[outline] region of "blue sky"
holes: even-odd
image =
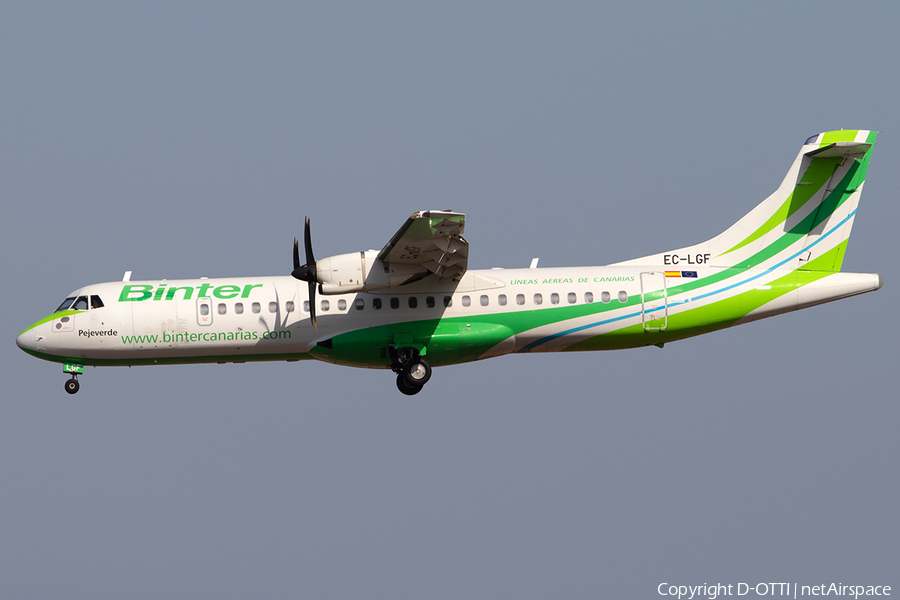
[[[837,582],[897,586],[898,547],[896,354],[897,206],[889,190],[899,156],[897,8],[892,5],[653,3],[269,3],[19,3],[0,8],[0,197],[6,215],[0,225],[7,310],[2,311],[4,399],[0,404],[0,591],[7,597],[130,598],[358,597],[375,598],[538,598],[655,597],[658,583]],[[437,370],[423,393],[411,399],[398,395],[391,374],[315,363],[88,369],[77,397],[64,394],[62,369],[19,352],[14,337],[82,284],[119,279],[127,269],[138,279],[289,273],[292,241],[311,217],[317,257],[381,247],[414,210],[437,208],[466,212],[471,268],[526,266],[536,255],[544,266],[605,264],[686,245],[720,233],[776,188],[804,140],[816,132],[842,128],[881,131],[843,269],[883,274],[885,286],[878,292],[675,344],[616,353],[511,357]]]

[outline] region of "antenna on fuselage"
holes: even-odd
[[[532,260],[529,267],[531,269],[536,269],[538,265],[539,258],[536,257],[532,259]]]
[[[130,281],[132,274],[132,272],[133,271],[129,270],[124,273],[122,281]]]

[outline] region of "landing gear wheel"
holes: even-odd
[[[73,377],[65,382],[64,387],[66,392],[70,394],[76,394],[79,390],[80,386],[77,380]]]
[[[405,374],[401,372],[397,377],[397,388],[405,395],[411,396],[420,392],[423,386],[419,384],[412,384],[407,381]]]
[[[408,362],[402,369],[401,374],[406,380],[408,384],[421,387],[428,382],[431,376],[432,369],[428,363],[421,359]]]

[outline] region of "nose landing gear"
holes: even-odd
[[[391,347],[390,352],[392,360],[391,368],[397,375],[397,386],[400,392],[406,395],[414,395],[420,392],[431,376],[432,368],[420,355],[419,349],[412,347],[405,347],[395,348]]]
[[[78,392],[80,387],[79,383],[77,380],[77,376],[83,373],[84,368],[82,364],[74,363],[64,363],[64,373],[71,374],[71,378],[65,382],[64,387],[65,391],[70,394],[74,394]]]
[[[73,374],[71,378],[65,382],[64,386],[66,392],[70,394],[74,394],[78,392],[80,387],[75,375]]]

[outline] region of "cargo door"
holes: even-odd
[[[176,336],[177,330],[177,322],[176,301],[159,301],[145,300],[128,303],[131,305],[133,333],[132,347],[136,349],[142,349],[173,348],[177,346]]]
[[[645,331],[660,331],[667,328],[667,292],[665,272],[661,271],[654,272],[644,272],[640,274],[642,306],[642,323]]]

